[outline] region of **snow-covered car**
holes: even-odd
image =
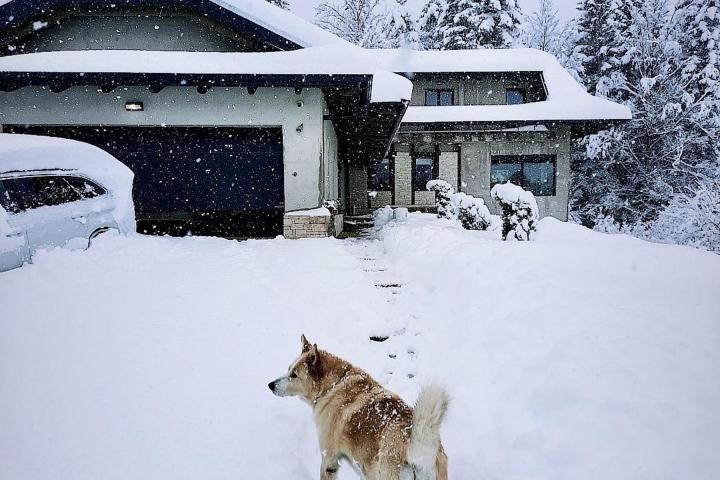
[[[135,231],[135,217],[132,196],[133,172],[112,156],[97,147],[80,142],[64,139],[26,135],[0,134],[0,272],[16,268],[29,261],[38,249],[69,246],[75,248],[88,246],[94,237],[111,229],[127,234]]]

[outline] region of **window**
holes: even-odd
[[[425,91],[425,106],[450,106],[454,104],[454,91],[451,89],[430,89]]]
[[[81,195],[61,177],[52,176],[12,178],[2,180],[5,191],[5,203],[4,208],[13,213],[19,213],[23,211],[45,206],[51,206],[81,200]]]
[[[388,191],[392,190],[392,179],[390,161],[389,157],[371,166],[368,178],[369,182],[368,188],[373,191]]]
[[[426,184],[433,179],[433,159],[428,157],[418,157],[415,161],[414,187],[415,191],[422,191],[426,190]]]
[[[509,156],[492,156],[491,169],[491,186],[509,181],[514,184],[520,186],[538,196],[551,196],[555,195],[556,156],[552,155],[529,155]]]
[[[526,98],[525,91],[520,89],[506,89],[506,104],[509,105],[523,104],[526,103]]]
[[[63,177],[66,182],[83,198],[94,198],[105,194],[106,193],[104,189],[98,185],[86,179],[78,177]]]

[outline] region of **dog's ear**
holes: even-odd
[[[302,353],[303,353],[309,350],[311,346],[310,342],[307,340],[304,334],[302,334],[301,337]]]
[[[309,347],[309,353],[307,361],[308,363],[308,370],[311,375],[317,377],[321,377],[322,369],[321,358],[316,344]]]

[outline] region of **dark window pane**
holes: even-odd
[[[433,160],[430,158],[417,158],[415,161],[415,191],[422,191],[426,190],[426,183],[433,179],[432,171],[433,169]]]
[[[83,198],[94,198],[105,194],[106,193],[104,189],[98,185],[86,179],[78,177],[64,177],[65,181]]]
[[[442,106],[449,106],[453,105],[453,91],[451,90],[441,90],[439,93],[439,104]]]
[[[491,186],[500,183],[505,183],[509,181],[516,185],[522,185],[522,163],[518,161],[517,163],[493,163],[491,166]]]
[[[9,210],[15,213],[44,206],[50,206],[80,200],[80,196],[62,177],[44,176],[42,177],[30,177],[9,179],[3,180],[3,185],[7,191],[7,195],[9,199]]]
[[[513,89],[507,89],[506,92],[506,102],[508,105],[523,104],[525,103],[525,93],[523,90]]]
[[[370,184],[369,186],[371,190],[380,191],[384,191],[391,190],[390,160],[386,158],[371,167],[369,179],[370,179]]]
[[[18,213],[29,209],[36,208],[42,205],[41,201],[34,178],[14,178],[3,180],[3,185],[6,191],[5,194],[7,198],[7,204],[4,205],[7,210],[14,213]]]
[[[539,163],[525,163],[523,168],[524,180],[524,187],[535,195],[554,195],[555,185],[555,171],[553,162],[543,162]]]
[[[35,179],[42,204],[49,206],[62,204],[80,200],[80,194],[74,189],[61,177],[46,176],[48,177],[36,177]]]
[[[428,106],[434,106],[438,105],[438,91],[436,90],[426,90],[425,95],[425,105]]]

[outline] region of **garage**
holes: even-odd
[[[262,237],[282,234],[284,205],[284,183],[282,129],[277,128],[187,127],[34,126],[4,125],[4,132],[56,136],[83,141],[98,146],[113,155],[132,169],[135,174],[133,190],[139,232],[149,234],[192,235],[211,235],[229,237]]]

